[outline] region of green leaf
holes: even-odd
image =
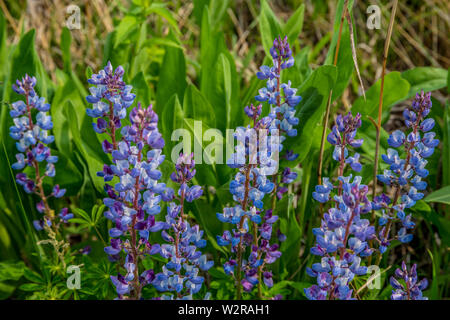
[[[296,289],[304,296],[305,296],[304,290],[312,285],[311,283],[303,282],[293,282],[289,283],[289,285]]]
[[[209,6],[209,10],[210,14],[209,17],[211,24],[214,28],[219,29],[221,25],[221,22],[223,18],[224,17],[229,4],[229,0],[211,0]]]
[[[195,86],[191,84],[186,88],[183,102],[183,106],[184,116],[188,118],[192,118],[198,121],[202,121],[208,126],[212,128],[216,128],[216,120],[214,114],[214,110],[209,102],[203,95]]]
[[[82,142],[80,134],[80,129],[74,107],[72,103],[69,100],[64,108],[68,118],[72,120],[69,121],[69,125],[71,133],[73,137],[73,141],[77,149],[83,157],[86,162],[90,177],[94,185],[99,192],[103,192],[104,181],[102,177],[98,177],[97,174],[98,171],[102,170],[104,162],[103,162],[97,158],[92,156],[93,154],[87,146]]]
[[[282,36],[282,27],[276,16],[268,4],[266,0],[261,0],[261,12],[259,18],[259,25],[262,43],[265,51],[267,55],[270,55],[270,48],[272,47],[274,39],[278,37],[278,36]]]
[[[399,72],[391,72],[385,76],[385,79],[383,95],[383,114],[389,114],[390,108],[397,103],[406,99],[410,88],[409,82],[405,80]],[[367,116],[370,116],[375,119],[378,117],[378,109],[381,83],[381,79],[380,79],[366,91],[366,101],[361,95],[353,104],[352,110],[353,114],[359,113],[362,115],[362,119],[369,124],[361,126],[365,132],[368,128],[372,129],[372,127],[367,120]]]
[[[172,149],[175,144],[171,139],[173,131],[184,127],[183,118],[184,120],[184,113],[182,108],[178,99],[178,95],[174,94],[167,102],[164,107],[161,114],[162,121],[161,124],[161,131],[165,140],[165,144],[164,151],[167,157],[171,157],[170,156]]]
[[[423,90],[426,92],[431,91],[437,90],[445,87],[447,82],[448,71],[444,69],[431,67],[417,67],[403,72],[402,77],[410,83],[410,89],[407,98],[411,98],[415,96],[415,94]]]
[[[424,201],[429,202],[434,202],[443,203],[449,205],[450,205],[450,185],[444,187],[429,194],[428,196],[424,198]]]
[[[294,165],[302,161],[307,157],[314,139],[312,133],[321,134],[320,130],[315,130],[321,123],[325,110],[327,99],[329,92],[334,86],[336,80],[337,70],[334,66],[325,65],[320,67],[313,72],[299,89],[298,94],[302,96],[302,100],[296,108],[296,115],[299,119],[299,124],[297,127],[298,134],[296,138],[286,138],[285,145],[286,150],[292,150],[300,155],[294,162],[290,162],[290,166]]]
[[[176,21],[171,12],[171,11],[166,8],[165,9],[165,4],[161,3],[152,3],[151,6],[146,9],[146,15],[151,14],[149,13],[154,13],[166,19],[170,26],[179,34],[180,34],[180,30],[179,30],[177,21]]]
[[[23,261],[2,261],[4,262],[0,262],[0,282],[6,281],[8,280],[17,281],[23,276],[24,272],[25,265]]]
[[[299,36],[301,32],[303,27],[304,17],[305,4],[301,4],[297,9],[291,16],[286,23],[283,28],[283,32],[288,38],[289,43],[292,45],[294,42]]]
[[[437,275],[439,270],[437,262],[434,260],[438,257],[434,257],[432,253],[429,249],[427,249],[432,261],[432,275],[431,288],[431,295],[430,299],[433,300],[438,300],[439,298],[439,292]]]
[[[184,92],[187,85],[186,80],[186,67],[185,58],[182,50],[171,47],[166,47],[166,51],[164,56],[159,75],[159,79],[157,87],[156,102],[156,111],[158,114],[162,114],[162,109],[173,95],[177,94],[179,98],[184,97]]]
[[[115,31],[116,31],[115,35],[114,48],[115,48],[129,38],[129,35],[136,29],[138,25],[137,22],[138,22],[136,17],[128,15],[121,19],[120,24],[116,27]]]
[[[92,222],[91,217],[83,210],[79,208],[74,208],[73,211],[75,214],[81,217],[86,221],[90,223]]]
[[[41,284],[31,283],[25,283],[27,284],[22,284],[19,288],[20,290],[25,291],[31,291],[29,292],[37,291],[41,291],[46,288]]]
[[[443,126],[443,140],[442,161],[443,174],[442,183],[444,185],[450,185],[450,103],[447,101],[443,118],[444,125]],[[450,81],[449,84],[450,86]]]
[[[68,73],[71,72],[71,49],[70,51],[71,43],[72,39],[70,31],[68,28],[64,27],[62,30],[60,43],[61,47],[63,62],[64,67],[64,71]]]
[[[41,276],[35,272],[27,268],[24,268],[24,274],[23,274],[26,279],[33,282],[38,283],[44,283],[44,282]]]

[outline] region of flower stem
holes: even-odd
[[[395,19],[395,17],[398,1],[399,0],[395,0],[392,9],[387,35],[385,42],[383,57],[383,62],[381,78],[381,83],[379,101],[378,112],[378,116],[376,130],[376,137],[375,156],[374,161],[373,184],[372,197],[374,198],[376,194],[377,178],[378,167],[379,157],[380,135],[381,127],[381,122],[383,107],[383,97],[385,77],[386,67],[390,42],[392,34],[393,26]],[[375,220],[375,209],[372,212],[372,220]]]

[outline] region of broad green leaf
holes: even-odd
[[[302,100],[296,108],[296,115],[299,119],[299,125],[297,126],[298,136],[286,139],[285,144],[286,150],[292,150],[300,155],[294,163],[290,163],[290,166],[302,161],[307,157],[313,141],[312,133],[316,131],[317,126],[320,126],[325,110],[329,90],[334,86],[336,79],[336,67],[326,65],[320,67],[313,72],[299,89],[298,94],[302,96]]]
[[[61,37],[61,42],[60,40],[62,54],[64,69],[64,71],[68,73],[71,72],[71,43],[72,39],[70,31],[68,28],[64,27],[62,30]]]
[[[176,142],[172,142],[172,135],[175,130],[184,128],[183,120],[185,116],[182,108],[178,99],[178,97],[175,93],[167,102],[164,107],[161,114],[161,131],[163,135],[165,142],[164,152],[167,158],[170,159],[171,151]]]
[[[410,88],[409,82],[403,78],[399,72],[391,72],[385,76],[385,79],[383,95],[383,114],[389,114],[390,108],[395,104],[406,99]],[[361,113],[363,121],[368,121],[366,116],[370,116],[375,119],[377,118],[381,83],[381,80],[379,80],[366,91],[366,100],[361,96],[353,103],[352,114]],[[366,126],[363,125],[364,131],[368,128],[373,128],[370,125]]]
[[[222,20],[225,15],[227,9],[229,4],[229,0],[211,0],[209,6],[209,10],[210,14],[209,17],[211,24],[214,28],[218,29],[221,25]]]
[[[102,170],[104,162],[103,162],[92,156],[92,154],[86,147],[81,139],[80,129],[75,111],[72,104],[69,100],[64,108],[68,118],[72,120],[68,122],[73,139],[74,144],[86,162],[89,173],[91,180],[98,191],[101,193],[103,192],[104,181],[102,177],[97,177],[97,172]]]
[[[24,271],[25,265],[23,261],[3,261],[1,262],[0,263],[0,282],[6,281],[10,280],[15,281],[19,280],[23,275]]]
[[[420,93],[421,90],[424,90],[425,92],[437,90],[445,87],[447,82],[448,71],[444,69],[431,67],[418,67],[402,72],[402,77],[410,83],[410,89],[407,95],[407,98],[411,98],[415,96],[416,93]]]
[[[429,194],[429,195],[424,198],[424,201],[429,202],[434,202],[443,203],[449,205],[450,205],[450,185],[444,187]]]
[[[194,119],[197,121],[201,121],[205,123],[208,127],[212,128],[216,128],[216,121],[214,111],[210,103],[203,95],[195,86],[191,84],[186,88],[183,103],[183,109],[185,117]]]
[[[292,46],[294,42],[299,36],[302,30],[303,26],[304,18],[305,4],[301,4],[296,10],[290,17],[286,23],[283,28],[283,32],[288,38],[288,40],[291,45]]]
[[[130,33],[131,33],[136,29],[138,25],[137,24],[138,22],[136,17],[128,15],[121,19],[120,23],[116,28],[114,47],[115,48],[123,42],[129,38]]]
[[[282,26],[273,12],[266,0],[261,0],[261,12],[259,18],[259,25],[262,43],[265,51],[267,55],[270,55],[270,48],[272,47],[274,39],[279,36],[283,36],[282,33]]]
[[[184,97],[184,92],[187,85],[186,80],[186,65],[183,50],[171,47],[166,47],[166,52],[161,66],[157,88],[156,101],[156,112],[161,115],[162,109],[173,95],[177,94],[179,98]]]

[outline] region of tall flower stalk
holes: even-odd
[[[257,74],[258,78],[262,80],[267,80],[266,86],[259,90],[259,95],[254,98],[259,102],[268,102],[271,106],[268,116],[261,118],[262,105],[245,107],[245,112],[251,120],[251,126],[237,128],[235,136],[238,142],[236,152],[228,162],[230,167],[240,169],[230,185],[230,191],[238,205],[231,207],[225,208],[223,213],[216,214],[220,221],[235,225],[235,229],[225,231],[222,236],[217,236],[218,244],[224,246],[231,245],[231,251],[236,256],[231,258],[224,265],[225,272],[234,276],[236,283],[236,298],[241,300],[241,287],[249,293],[257,284],[259,298],[263,298],[262,293],[261,282],[268,287],[273,287],[272,273],[266,267],[275,262],[281,255],[278,243],[270,243],[273,233],[273,226],[279,216],[273,215],[277,196],[279,200],[287,190],[286,186],[298,176],[288,168],[283,169],[279,180],[279,169],[278,156],[283,147],[282,143],[286,138],[296,136],[297,132],[294,126],[298,124],[298,120],[295,116],[295,107],[300,101],[302,97],[296,96],[297,89],[291,88],[291,82],[281,83],[281,71],[294,65],[294,60],[287,39],[278,38],[274,40],[273,46],[270,51],[273,62],[273,67],[262,66]],[[263,199],[266,194],[272,195],[272,208],[265,211]],[[288,160],[295,160],[297,156],[292,151],[288,151],[284,154]],[[269,147],[267,147],[267,133],[271,133]],[[248,258],[244,258],[245,251],[249,251]],[[284,240],[284,236],[278,232],[279,238]],[[267,178],[272,174],[272,179]]]
[[[375,238],[375,227],[371,226],[369,221],[361,216],[371,211],[371,203],[367,198],[368,186],[361,183],[361,176],[344,175],[344,170],[347,163],[356,173],[361,170],[358,153],[349,154],[349,147],[358,148],[363,144],[363,139],[355,139],[357,130],[361,125],[361,118],[358,113],[354,118],[350,112],[344,117],[340,115],[337,117],[336,124],[327,138],[328,142],[335,146],[333,154],[333,159],[339,162],[338,173],[338,180],[335,186],[327,177],[323,178],[323,184],[316,186],[313,198],[322,203],[331,202],[331,208],[323,216],[320,228],[312,229],[316,239],[316,243],[311,249],[312,254],[322,257],[320,263],[314,263],[311,268],[307,268],[307,274],[317,279],[317,284],[305,289],[305,293],[308,299],[316,300],[337,299],[343,300],[354,299],[354,291],[350,284],[356,276],[361,276],[367,274],[367,267],[361,265],[362,259],[371,255],[374,250],[368,246],[368,240]]]
[[[392,202],[389,196],[384,193],[374,198],[373,204],[374,210],[381,210],[381,218],[377,221],[381,227],[379,232],[380,252],[385,252],[392,240],[399,240],[404,243],[410,242],[413,238],[412,234],[408,234],[408,230],[414,228],[415,224],[412,220],[411,215],[406,215],[405,210],[415,205],[416,201],[422,199],[424,195],[422,191],[426,189],[427,183],[421,180],[428,176],[429,172],[426,168],[428,162],[426,158],[430,157],[439,144],[439,140],[435,138],[436,134],[432,130],[436,122],[431,118],[426,119],[432,107],[431,94],[422,92],[416,95],[411,107],[404,110],[403,114],[407,131],[396,130],[389,136],[388,143],[391,148],[387,149],[387,154],[382,156],[383,161],[390,166],[382,174],[378,175],[378,180],[392,188],[393,197]],[[396,235],[390,235],[391,228],[394,222],[401,222],[401,227]],[[404,156],[400,153],[403,149]],[[378,264],[381,258],[380,254]]]
[[[193,159],[193,154],[180,154],[176,164],[176,171],[172,173],[171,179],[179,185],[176,201],[170,202],[167,208],[166,222],[163,228],[162,235],[163,239],[169,243],[161,245],[161,254],[164,258],[168,259],[168,263],[163,267],[163,272],[156,274],[153,284],[160,292],[176,292],[176,299],[192,299],[194,294],[199,292],[204,281],[204,277],[198,275],[199,270],[208,271],[212,266],[214,261],[208,261],[206,256],[197,250],[206,246],[206,241],[202,239],[203,233],[197,224],[192,226],[189,222],[185,207],[186,201],[190,203],[199,198],[203,193],[202,187],[195,185],[189,187],[190,181],[195,177],[195,163]],[[162,299],[173,299],[173,295],[163,295]]]
[[[106,217],[113,222],[113,227],[109,231],[112,243],[104,249],[111,261],[118,261],[122,264],[125,275],[120,274],[111,277],[120,298],[140,299],[142,288],[154,280],[154,270],[142,270],[139,263],[146,255],[160,253],[160,244],[151,244],[149,240],[150,232],[160,231],[164,227],[164,222],[157,222],[154,216],[160,212],[160,200],[171,196],[164,184],[157,181],[162,177],[158,167],[164,160],[162,153],[164,141],[157,127],[158,117],[151,105],[145,108],[139,104],[129,112],[130,125],[122,126],[122,121],[127,115],[126,109],[133,103],[135,95],[131,93],[131,86],[125,84],[122,79],[123,69],[119,66],[114,72],[110,63],[106,67],[97,74],[93,75],[89,82],[97,86],[89,88],[92,95],[87,97],[87,101],[93,104],[93,109],[87,109],[87,114],[97,119],[93,126],[96,133],[107,133],[111,140],[105,139],[102,143],[104,152],[112,156],[112,165],[105,164],[102,171],[97,174],[103,177],[105,181],[114,183],[105,185],[105,191],[108,196],[103,200],[108,209],[105,213]]]
[[[16,181],[27,193],[36,195],[40,200],[36,205],[37,211],[44,215],[42,219],[33,221],[34,228],[39,231],[45,230],[50,239],[41,241],[41,243],[49,243],[53,246],[65,270],[65,263],[64,256],[69,246],[65,241],[60,239],[59,229],[60,223],[65,223],[74,216],[67,208],[63,208],[57,216],[49,203],[49,198],[61,198],[66,191],[55,184],[51,193],[46,193],[44,186],[44,179],[55,177],[55,164],[58,160],[58,156],[52,156],[49,146],[54,140],[54,136],[48,134],[53,127],[52,119],[47,113],[50,109],[50,104],[46,103],[44,97],[39,97],[35,91],[36,79],[26,74],[21,81],[17,80],[12,87],[17,94],[24,96],[25,101],[21,100],[12,103],[12,109],[9,114],[13,119],[14,125],[10,127],[10,136],[16,141],[16,147],[19,152],[16,156],[17,161],[11,167],[16,170],[21,170],[28,166],[34,170],[34,175],[30,177],[22,171],[16,175]]]

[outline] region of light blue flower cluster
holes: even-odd
[[[353,299],[353,290],[349,288],[351,281],[357,276],[366,275],[367,267],[361,265],[361,259],[370,256],[375,250],[369,247],[368,241],[376,238],[375,229],[367,219],[363,219],[361,215],[369,212],[372,208],[371,202],[367,199],[368,187],[361,183],[361,176],[355,176],[352,180],[352,175],[343,176],[345,164],[349,164],[353,170],[359,171],[360,167],[353,161],[347,160],[357,156],[349,157],[347,146],[358,147],[362,145],[362,140],[355,140],[356,130],[361,124],[360,115],[353,117],[350,113],[344,117],[338,116],[336,123],[328,137],[328,141],[336,147],[332,157],[340,163],[338,176],[338,186],[335,187],[329,178],[323,178],[323,185],[317,185],[313,194],[314,199],[322,203],[328,202],[336,188],[338,192],[332,197],[334,204],[323,216],[320,228],[312,229],[316,239],[316,243],[311,249],[311,253],[322,257],[321,262],[313,264],[311,268],[307,268],[307,274],[317,279],[317,284],[305,289],[305,293],[308,299],[314,300],[337,299],[344,300]]]
[[[392,239],[397,239],[404,243],[411,241],[413,237],[407,230],[414,228],[415,224],[412,220],[410,215],[405,214],[405,209],[414,206],[417,200],[422,199],[424,195],[421,191],[426,189],[427,183],[421,180],[427,177],[429,172],[426,168],[427,162],[426,158],[430,157],[439,143],[439,139],[435,139],[435,133],[431,131],[435,123],[432,118],[425,119],[432,108],[431,93],[425,94],[422,90],[421,94],[417,94],[410,108],[406,108],[403,113],[406,126],[411,130],[407,135],[400,130],[393,131],[388,140],[389,148],[386,155],[382,155],[383,161],[389,165],[389,169],[384,170],[384,173],[377,176],[378,180],[396,189],[393,201],[383,193],[374,199],[373,206],[375,210],[382,210],[382,216],[379,220],[379,224],[383,226],[379,235],[381,241],[380,252],[385,252]],[[401,226],[396,236],[391,239],[389,235],[390,227],[394,221],[399,221]],[[397,149],[403,148],[405,155],[403,159]]]
[[[311,248],[311,254],[322,256],[321,263],[314,263],[311,268],[307,268],[308,275],[317,278],[317,284],[305,290],[306,297],[313,300],[338,299],[344,300],[352,299],[352,290],[349,286],[355,276],[366,275],[367,267],[361,265],[361,259],[371,255],[374,250],[370,248],[367,241],[375,238],[375,228],[371,226],[369,220],[361,218],[361,214],[368,213],[371,209],[371,204],[367,198],[368,186],[361,184],[361,177],[357,176],[352,179],[351,175],[347,177],[338,177],[342,185],[342,195],[335,195],[334,199],[336,206],[329,209],[322,220],[320,228],[312,229],[316,239],[316,245]]]
[[[358,113],[354,118],[350,112],[346,116],[338,115],[336,119],[336,125],[332,127],[332,132],[327,137],[328,142],[334,146],[333,157],[334,160],[339,161],[343,160],[350,165],[353,170],[357,172],[361,171],[362,167],[359,162],[360,154],[355,152],[353,156],[349,156],[348,151],[348,145],[354,148],[358,148],[363,144],[363,139],[355,139],[357,130],[361,125],[361,115]]]
[[[256,76],[262,80],[267,80],[266,86],[259,90],[259,95],[254,98],[261,102],[267,101],[271,106],[268,117],[272,120],[268,130],[279,130],[280,148],[281,153],[283,146],[286,136],[293,137],[297,136],[297,131],[294,127],[298,125],[299,120],[295,115],[296,111],[295,108],[300,102],[302,98],[296,95],[297,89],[291,87],[291,80],[286,83],[281,83],[281,76],[282,70],[292,67],[294,64],[294,59],[287,38],[281,39],[281,37],[274,40],[270,53],[272,57],[273,67],[266,66],[262,66]],[[282,176],[281,181],[277,182],[276,191],[277,196],[280,200],[284,193],[288,192],[287,185],[297,178],[297,173],[288,171]],[[299,156],[291,150],[286,150],[283,156],[287,161],[294,161]],[[247,115],[251,116],[246,110]],[[285,179],[287,174],[289,178]]]
[[[273,150],[279,151],[279,144],[272,142],[266,149],[260,147],[263,142],[256,138],[260,130],[267,130],[271,120],[268,116],[257,121],[260,113],[256,111],[253,115],[255,126],[246,128],[238,127],[235,136],[239,143],[236,147],[236,152],[228,163],[232,167],[238,167],[239,171],[230,184],[230,193],[238,204],[233,207],[224,208],[223,213],[217,213],[217,218],[224,223],[230,223],[237,227],[231,231],[227,230],[221,236],[217,236],[218,245],[225,246],[231,245],[231,250],[237,257],[231,257],[224,265],[225,272],[235,278],[246,291],[251,291],[254,285],[258,283],[258,267],[260,274],[265,266],[274,262],[282,254],[278,250],[278,244],[272,245],[268,244],[272,234],[272,225],[279,217],[268,214],[262,217],[264,202],[263,204],[264,195],[272,193],[275,184],[266,176],[277,171],[277,162],[271,158]],[[272,274],[266,270],[264,274],[264,284],[273,286]],[[248,258],[243,260],[242,256],[247,247],[251,248]],[[256,233],[250,233],[250,223]],[[242,270],[245,276],[243,280],[241,277]],[[253,134],[256,139],[251,139]],[[239,270],[234,270],[237,265]]]
[[[286,37],[282,41],[280,37],[274,40],[273,46],[270,51],[273,62],[273,67],[262,66],[256,77],[262,80],[267,80],[266,87],[259,90],[259,95],[254,98],[262,103],[266,101],[271,105],[269,115],[261,118],[262,105],[245,107],[245,112],[252,121],[252,125],[237,128],[235,135],[238,144],[235,148],[235,152],[227,162],[230,167],[240,169],[230,184],[230,193],[238,204],[232,207],[226,207],[222,213],[217,213],[218,219],[223,222],[234,224],[236,228],[224,232],[222,236],[217,236],[218,244],[224,246],[231,245],[231,250],[236,256],[229,259],[224,265],[225,272],[232,275],[243,287],[245,291],[251,291],[254,286],[262,281],[269,287],[273,286],[272,273],[263,269],[277,260],[281,255],[278,244],[270,244],[273,226],[278,219],[276,215],[272,216],[272,209],[264,210],[264,196],[268,194],[281,199],[283,194],[287,192],[287,185],[297,179],[297,174],[289,168],[284,168],[279,174],[279,162],[277,157],[282,150],[286,136],[292,137],[297,135],[295,127],[299,121],[295,116],[295,108],[302,98],[296,95],[297,89],[291,88],[291,81],[286,84],[280,82],[282,70],[293,66],[294,59]],[[291,151],[286,151],[284,157],[292,162],[299,156]],[[285,236],[278,231],[278,239],[285,241]],[[245,251],[249,251],[246,259],[242,257]],[[244,272],[245,277],[242,279],[240,272]],[[261,295],[260,285],[257,293]],[[241,292],[238,287],[238,297]],[[261,137],[262,132],[267,133]],[[250,231],[252,225],[253,235]]]
[[[214,261],[208,261],[206,255],[202,255],[201,251],[197,250],[206,246],[206,241],[202,238],[203,234],[198,225],[191,226],[185,214],[185,201],[191,202],[197,199],[204,193],[200,186],[196,185],[189,187],[188,184],[195,175],[195,163],[193,159],[193,154],[180,154],[176,164],[176,171],[172,173],[171,179],[180,185],[178,190],[177,197],[179,204],[172,202],[167,207],[166,221],[163,228],[162,235],[163,239],[169,243],[161,245],[161,254],[164,258],[168,259],[168,263],[163,267],[163,272],[156,274],[153,284],[158,291],[165,292],[176,292],[176,299],[191,299],[201,288],[204,281],[204,277],[198,275],[199,270],[206,271],[212,267]],[[172,300],[174,295],[163,295],[162,299],[167,300]]]
[[[88,79],[88,83],[95,85],[89,88],[91,94],[85,98],[89,103],[93,104],[93,108],[85,110],[89,116],[98,120],[93,125],[94,130],[100,134],[109,131],[111,136],[111,143],[106,139],[102,142],[102,146],[105,153],[111,153],[113,149],[117,149],[116,136],[116,129],[121,127],[121,120],[127,116],[127,108],[133,104],[136,95],[131,92],[133,86],[124,84],[123,77],[124,71],[121,65],[114,70],[109,61],[106,67],[97,74],[93,74],[91,79]]]
[[[106,217],[113,222],[113,226],[109,231],[112,243],[104,249],[111,261],[123,261],[122,252],[125,256],[124,268],[127,274],[111,277],[120,298],[140,298],[142,288],[154,280],[154,270],[145,270],[139,273],[139,262],[145,255],[160,253],[160,244],[150,244],[149,239],[150,232],[160,231],[164,226],[164,222],[156,221],[155,216],[160,212],[161,208],[159,204],[161,200],[169,201],[173,200],[173,192],[168,191],[165,184],[158,182],[162,174],[158,168],[164,160],[162,153],[164,141],[157,127],[158,117],[151,105],[145,109],[139,104],[129,112],[130,125],[121,127],[121,121],[126,115],[126,108],[131,105],[135,95],[130,93],[131,87],[124,84],[122,80],[123,70],[120,66],[113,72],[109,62],[107,67],[88,81],[98,86],[90,89],[94,96],[90,96],[86,99],[95,105],[93,110],[88,109],[87,114],[98,118],[93,128],[100,133],[107,132],[110,136],[112,143],[106,140],[102,143],[104,151],[111,154],[113,163],[109,165],[105,164],[102,171],[97,174],[104,178],[105,182],[113,181],[113,185],[105,184],[105,190],[108,196],[104,199],[104,203],[108,209],[105,213]],[[120,142],[116,142],[116,129],[120,129]],[[105,117],[110,121],[106,124],[102,123]],[[111,108],[105,108],[105,99]]]
[[[395,276],[390,277],[390,283],[393,288],[391,298],[393,300],[428,300],[428,298],[423,296],[422,290],[425,290],[428,285],[428,281],[425,278],[418,282],[417,271],[416,269],[417,267],[415,263],[408,271],[406,264],[403,260],[401,268],[397,268],[395,272]],[[403,280],[404,284],[403,284],[398,280]]]
[[[12,109],[10,114],[15,124],[9,128],[10,136],[16,141],[16,147],[19,152],[16,156],[17,161],[11,167],[16,170],[22,170],[26,166],[32,167],[35,173],[33,178],[28,177],[26,173],[21,172],[16,175],[16,182],[23,187],[26,192],[32,194],[36,194],[41,200],[37,203],[36,207],[39,213],[44,214],[43,220],[33,220],[33,225],[38,231],[44,229],[46,224],[49,228],[54,222],[55,216],[53,210],[49,207],[48,200],[51,197],[60,198],[65,194],[66,190],[60,188],[58,184],[54,186],[51,194],[46,195],[43,186],[43,181],[45,177],[55,177],[55,164],[58,160],[58,156],[51,156],[51,149],[47,146],[54,141],[54,137],[48,133],[53,127],[52,119],[47,113],[50,109],[50,104],[46,103],[44,98],[38,96],[34,89],[36,82],[36,78],[25,75],[20,82],[18,79],[12,87],[16,93],[25,97],[25,101],[20,100],[12,103]],[[68,208],[63,208],[58,216],[64,223],[73,217],[73,214],[68,212]]]

